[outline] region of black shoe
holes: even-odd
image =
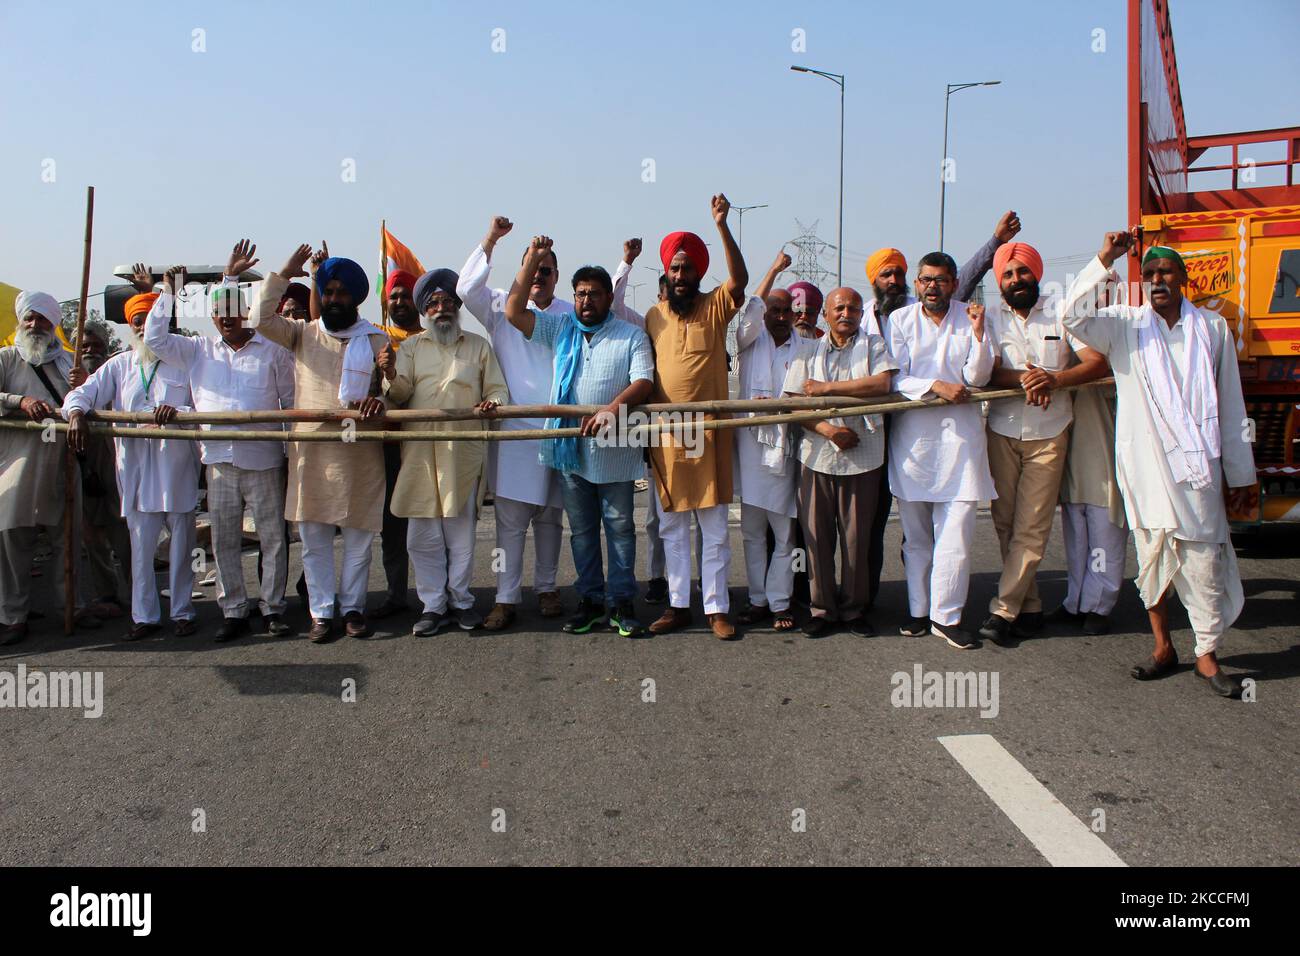
[[[904,636],[917,637],[926,635],[931,632],[931,623],[928,617],[911,618],[903,625],[899,629],[900,634]]]
[[[1220,670],[1210,677],[1206,677],[1199,670],[1195,670],[1196,676],[1207,682],[1212,692],[1218,696],[1228,698],[1239,697],[1242,689],[1239,681],[1235,678],[1230,677]]]
[[[409,606],[404,602],[400,602],[389,599],[367,614],[371,619],[382,619],[402,613],[408,610]]]
[[[1071,612],[1067,610],[1064,603],[1046,615],[1045,620],[1049,623],[1066,623],[1074,625],[1080,625],[1084,620],[1085,615],[1075,612]]]
[[[643,599],[648,604],[658,605],[666,602],[668,598],[669,594],[668,584],[665,578],[651,578],[648,583],[646,592]]]
[[[1037,636],[1043,629],[1044,616],[1041,612],[1022,612],[1012,623],[1012,634],[1018,638],[1025,639]]]
[[[624,602],[617,605],[614,611],[609,617],[609,625],[617,630],[620,636],[631,638],[643,636],[645,632],[645,627],[636,617],[634,607],[631,602]]]
[[[264,616],[264,624],[268,633],[274,637],[280,637],[288,635],[293,632],[293,628],[284,621],[281,615],[277,614],[269,614]]]
[[[4,626],[0,633],[0,646],[11,646],[19,643],[26,638],[28,629],[26,622],[19,622],[10,625]]]
[[[996,614],[990,614],[980,627],[979,632],[980,637],[987,639],[1000,646],[1008,646],[1011,642],[1011,623],[1001,616]]]
[[[1101,635],[1109,633],[1110,629],[1110,620],[1108,616],[1089,612],[1085,617],[1083,624],[1083,628],[1085,632],[1091,635]]]
[[[452,618],[446,613],[440,614],[433,612],[424,612],[412,627],[412,635],[418,637],[428,637],[433,636],[452,623]]]
[[[585,597],[580,600],[576,613],[563,625],[562,630],[567,633],[580,634],[588,633],[598,627],[605,627],[609,621],[609,615],[604,604],[595,602]]]
[[[228,642],[237,638],[249,631],[249,625],[247,620],[243,618],[225,618],[214,635],[214,641],[220,643]]]
[[[865,615],[849,621],[847,625],[849,630],[853,635],[861,637],[869,637],[874,636],[876,632]]]
[[[824,636],[831,632],[833,628],[833,622],[828,621],[825,617],[810,617],[800,629],[806,638],[816,638]]]
[[[932,633],[937,636],[943,637],[950,646],[960,650],[976,649],[980,646],[978,641],[970,634],[957,626],[942,625],[932,622]]]

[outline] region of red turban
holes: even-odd
[[[815,285],[806,281],[797,281],[787,288],[787,292],[791,295],[794,307],[812,316],[816,316],[820,312],[823,302],[823,295]]]
[[[124,306],[124,316],[128,324],[135,315],[149,312],[152,308],[155,301],[159,298],[159,294],[153,292],[134,295],[127,300]]]
[[[404,269],[396,269],[388,274],[384,289],[385,298],[389,297],[394,286],[400,285],[404,287],[409,291],[413,290],[417,281],[417,277]]]
[[[993,260],[993,270],[995,279],[1000,285],[1004,270],[1008,262],[1014,259],[1027,267],[1034,276],[1036,281],[1041,281],[1044,269],[1042,259],[1038,251],[1027,243],[1019,242],[1009,242],[1001,245],[995,253]]]
[[[698,235],[689,232],[679,231],[670,234],[663,239],[660,248],[660,256],[664,271],[667,272],[673,259],[678,252],[684,252],[687,258],[694,266],[702,278],[708,270],[709,254],[706,245]]]

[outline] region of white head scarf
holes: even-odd
[[[23,291],[15,299],[15,312],[19,321],[28,313],[33,311],[43,316],[56,327],[60,325],[62,318],[61,308],[57,300],[50,294],[37,291]]]

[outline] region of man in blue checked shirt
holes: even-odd
[[[599,414],[547,420],[547,428],[581,427],[581,437],[543,440],[539,458],[558,475],[569,524],[580,602],[577,612],[564,626],[565,632],[581,634],[608,625],[626,637],[640,636],[645,630],[635,617],[635,529],[633,519],[634,481],[645,474],[641,447],[610,431],[620,419],[620,406],[642,404],[653,389],[653,355],[646,333],[611,314],[614,285],[605,269],[594,266],[581,267],[573,276],[574,310],[559,316],[533,311],[526,306],[537,268],[551,252],[552,240],[542,235],[532,240],[506,305],[506,319],[530,340],[552,349],[555,353],[551,400],[552,405],[603,405]],[[600,535],[603,521],[609,558],[608,576],[603,571]]]

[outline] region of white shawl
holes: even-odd
[[[371,383],[376,363],[373,350],[369,344],[368,335],[385,333],[365,319],[358,318],[353,325],[337,332],[330,330],[322,323],[320,327],[326,334],[347,342],[338,392],[338,400],[345,405],[361,402],[369,396]]]

